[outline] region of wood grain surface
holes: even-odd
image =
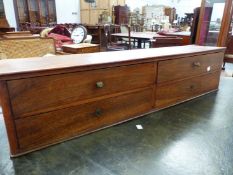
[[[157,86],[156,95],[156,108],[163,108],[172,105],[199,95],[208,92],[218,89],[220,73],[220,71],[218,71],[213,73],[205,75],[199,76],[181,81],[174,82],[167,84],[163,85],[163,84]]]
[[[73,73],[49,76],[37,77],[33,78],[16,80],[8,81],[8,85],[11,102],[13,111],[16,119],[17,118],[25,116],[34,115],[43,112],[47,112],[59,107],[63,108],[64,105],[87,99],[89,99],[115,93],[149,86],[155,84],[155,74],[156,68],[154,67],[154,63],[148,63],[146,64],[142,64],[127,66],[118,67],[110,69],[102,69],[91,71]],[[98,88],[96,83],[101,83],[99,82],[103,83],[103,88]]]
[[[158,83],[160,83],[168,81],[183,79],[189,77],[198,75],[206,73],[210,73],[221,69],[221,67],[223,62],[222,57],[223,59],[224,53],[220,52],[220,53],[209,54],[205,55],[201,55],[190,57],[183,58],[179,59],[168,60],[164,61],[160,61],[158,67]]]
[[[111,98],[82,105],[55,111],[39,115],[16,120],[16,125],[20,147],[20,149],[26,150],[31,148],[40,146],[55,142],[60,140],[65,139],[79,135],[84,133],[90,131],[122,121],[127,120],[131,117],[142,114],[150,110],[152,110],[153,106],[152,102],[153,102],[152,96],[153,90],[152,88],[148,88],[141,91]]]
[[[141,116],[145,114],[165,108],[218,89],[221,67],[225,48],[206,47],[194,46],[183,46],[181,47],[174,47],[131,51],[113,52],[65,56],[48,58],[42,58],[6,60],[0,61],[0,95],[8,136],[12,156],[18,156],[57,143],[132,119]]]
[[[192,56],[200,54],[204,54],[216,52],[224,52],[226,48],[214,47],[207,47],[201,46],[189,45],[187,46],[167,47],[161,48],[145,49],[141,49],[130,51],[108,52],[95,53],[87,54],[82,54],[59,56],[43,58],[32,58],[9,60],[1,60],[0,65],[0,80],[12,79],[26,77],[31,77],[41,75],[43,72],[43,75],[47,75],[59,73],[67,73],[67,71],[77,71],[81,70],[94,69],[90,66],[93,66],[105,68],[109,66],[126,64],[142,62],[165,60],[179,57]]]

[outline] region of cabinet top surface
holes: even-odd
[[[5,80],[14,78],[14,76],[22,74],[43,73],[48,72],[48,75],[61,70],[67,71],[69,69],[82,70],[93,68],[108,66],[127,63],[145,62],[150,61],[171,59],[177,57],[175,56],[202,54],[214,52],[221,52],[225,51],[225,48],[219,47],[209,47],[203,46],[190,45],[186,46],[180,46],[165,48],[167,47],[162,48],[144,49],[136,50],[132,50],[112,52],[105,52],[86,54],[77,54],[61,56],[47,57],[28,58],[18,59],[10,59],[0,60],[0,80]]]

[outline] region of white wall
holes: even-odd
[[[184,17],[185,15],[185,13],[193,13],[193,11],[196,7],[200,7],[201,5],[201,0],[180,0],[180,2],[174,1],[173,5],[176,9],[177,10],[177,14],[181,17]]]
[[[10,26],[11,27],[15,27],[15,28],[17,27],[15,14],[13,0],[3,0],[4,4],[5,11],[6,17]]]
[[[56,0],[56,4],[57,18],[57,23],[80,23],[80,1],[78,0]]]

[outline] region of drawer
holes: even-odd
[[[147,64],[142,64],[95,70],[89,71],[55,75],[16,80],[9,81],[8,84],[9,92],[12,104],[13,112],[16,118],[24,116],[34,115],[40,113],[46,112],[66,107],[69,107],[70,104],[80,102],[81,100],[92,99],[96,97],[100,97],[105,95],[109,95],[115,93],[123,92],[129,90],[140,88],[147,87],[155,83],[155,63],[145,63]]]
[[[223,61],[223,53],[214,53],[212,54],[202,55],[171,60],[161,61],[158,64],[158,78],[157,82],[159,83],[190,77],[197,75],[203,74],[209,72],[214,72],[217,70],[221,70],[222,65]]]
[[[220,74],[220,72],[215,72],[215,73],[204,75],[206,76],[200,76],[182,81],[179,81],[174,83],[170,83],[165,85],[159,85],[157,86],[156,95],[156,108],[163,108],[189,99],[207,92],[218,89]]]
[[[19,141],[20,149],[25,150],[31,148],[35,148],[53,143],[71,138],[101,128],[112,125],[142,114],[149,111],[153,108],[153,88],[148,88],[133,93],[90,103],[85,104],[60,110],[38,115],[25,118],[18,119],[14,122],[16,122],[16,127],[18,139]]]
[[[65,47],[64,45],[63,50],[63,52],[77,54],[88,53],[92,53],[99,52],[100,50],[99,46],[93,47],[76,48]]]
[[[101,51],[100,50],[99,46],[97,47],[83,48],[81,49],[81,53],[93,53]]]

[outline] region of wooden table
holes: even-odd
[[[58,56],[51,58],[37,58],[2,60],[0,62],[0,99],[2,106],[4,119],[7,131],[10,148],[12,156],[18,156],[36,150],[98,130],[130,120],[183,102],[217,90],[218,89],[219,81],[225,48],[198,46],[184,46],[165,48],[129,50],[116,52],[106,52],[74,55]]]
[[[167,36],[156,34],[158,33],[152,32],[131,32],[130,34],[130,38],[135,39],[138,41],[138,48],[142,48],[142,42],[148,41],[152,39],[161,38],[166,38]],[[128,38],[129,36],[129,34],[127,33],[115,33],[111,35],[113,36],[123,38]]]
[[[95,44],[99,44],[100,46],[105,48],[107,45],[107,40],[104,30],[104,26],[103,24],[93,25],[88,25],[90,24],[86,25],[84,23],[84,25],[86,28],[88,32],[88,34],[92,36],[92,43]],[[114,32],[116,33],[120,31],[120,25],[114,25]]]
[[[63,52],[75,54],[91,53],[98,52],[100,52],[100,48],[99,44],[82,43],[81,43],[80,44],[76,44],[64,45],[62,47]]]

